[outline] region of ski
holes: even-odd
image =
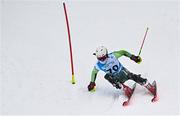
[[[154,102],[158,100],[157,93],[157,88],[156,81],[153,81],[152,85],[155,89],[155,93],[151,93],[153,94],[153,99],[152,97],[151,102]]]
[[[126,97],[128,97],[129,98],[125,101],[124,101],[122,105],[125,106],[127,106],[129,103],[133,93],[134,93],[134,91],[136,87],[136,83],[132,86],[134,87],[130,90],[132,91],[130,95]]]

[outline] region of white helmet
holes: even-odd
[[[107,48],[103,46],[99,46],[96,50],[94,54],[94,56],[95,54],[98,60],[102,60],[102,61],[106,59],[108,54],[108,52]]]

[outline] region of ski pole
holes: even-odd
[[[145,39],[147,35],[147,33],[149,29],[148,27],[147,27],[143,40],[143,41],[140,48],[138,55],[139,56],[140,56],[142,49],[142,48],[144,44]]]
[[[71,64],[72,78],[72,84],[75,84],[74,71],[73,61],[72,48],[71,40],[70,31],[68,19],[66,7],[65,3],[63,2],[64,11],[65,15],[67,28],[68,34],[69,45],[70,51],[70,56]]]

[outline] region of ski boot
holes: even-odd
[[[132,95],[133,91],[131,88],[123,84],[121,85],[123,85],[123,89],[125,93],[125,94],[128,98]]]
[[[125,101],[124,101],[122,105],[125,106],[127,106],[129,103],[134,91],[136,87],[136,83],[135,82],[132,88],[131,88],[123,84],[121,85],[123,85],[123,89],[125,93],[125,95],[129,98]]]
[[[152,100],[150,101],[154,102],[158,100],[159,99],[157,94],[157,90],[156,81],[152,81],[154,82],[152,84],[148,83],[145,87],[150,91],[153,96]]]
[[[147,86],[146,84],[145,86],[151,94],[155,95],[156,91],[155,88],[156,87],[148,82]]]
[[[151,94],[155,95],[156,91],[154,83],[153,84],[149,83],[147,79],[146,78],[144,79],[142,78],[140,82],[139,80],[139,84],[143,86],[147,89],[148,89],[148,90]],[[141,76],[139,75],[138,75],[139,77]]]

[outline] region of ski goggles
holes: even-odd
[[[107,55],[105,55],[105,56],[97,58],[97,59],[101,61],[105,61],[107,57]]]

